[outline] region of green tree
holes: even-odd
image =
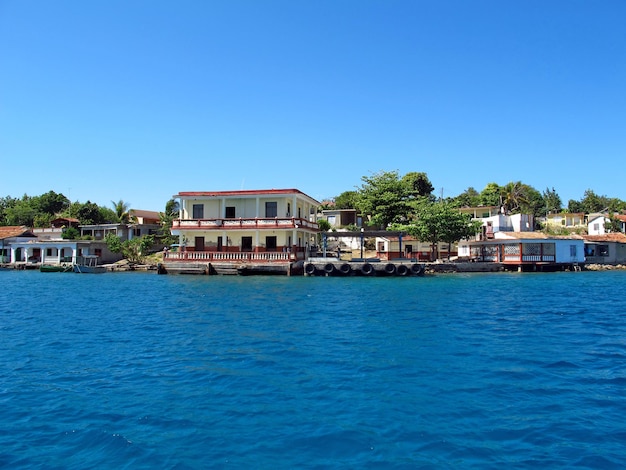
[[[161,238],[161,242],[165,245],[170,245],[175,243],[178,241],[178,237],[171,235],[171,229],[174,220],[178,218],[179,214],[179,205],[178,201],[174,199],[171,199],[166,203],[164,212],[160,212],[159,215],[161,227],[159,231],[159,234]]]
[[[126,224],[129,223],[130,217],[130,213],[129,211],[130,207],[130,203],[125,202],[121,198],[118,202],[111,201],[115,214],[117,218],[117,222]]]
[[[358,193],[357,191],[346,191],[338,195],[334,200],[335,205],[333,206],[337,209],[354,209],[357,207]]]
[[[18,200],[9,196],[5,196],[7,197],[0,198],[0,226],[4,226],[9,225],[8,218],[8,210],[15,206]]]
[[[109,234],[105,237],[105,241],[109,250],[114,253],[120,253],[130,263],[135,264],[143,262],[144,259],[147,252],[154,244],[154,236],[148,235],[127,240],[121,241],[120,238],[113,234]]]
[[[408,224],[397,224],[393,226],[395,230],[405,231],[420,240],[431,244],[431,260],[438,258],[438,243],[442,242],[450,244],[474,235],[479,232],[481,225],[481,221],[472,221],[470,215],[459,212],[450,201],[428,202],[424,201],[420,206],[416,219]]]
[[[622,222],[614,215],[612,215],[608,217],[608,223],[605,223],[605,229],[607,232],[614,233],[619,233],[621,230]]]
[[[409,196],[406,184],[400,180],[397,171],[386,172],[382,171],[369,176],[362,176],[363,184],[359,190],[359,196],[357,202],[357,208],[361,213],[370,217],[371,224],[380,228],[386,228],[392,223],[399,223],[405,221],[409,212],[410,207],[407,202]]]
[[[593,190],[587,189],[581,202],[582,212],[589,214],[590,213],[600,212],[608,208],[608,198],[605,196],[600,196],[596,194]]]
[[[34,199],[39,212],[52,215],[56,215],[60,213],[68,207],[69,207],[70,201],[62,194],[58,194],[53,191],[49,191],[49,192],[41,195],[35,198]]]
[[[22,199],[18,200],[10,207],[5,210],[7,222],[7,225],[25,226],[32,227],[34,226],[35,217],[37,216],[38,212],[35,201],[31,197],[24,195]]]
[[[582,204],[579,200],[569,199],[567,209],[569,213],[579,213],[584,211],[583,208]]]
[[[545,205],[545,210],[546,214],[552,214],[561,212],[562,208],[562,203],[561,199],[554,189],[550,190],[549,188],[546,188],[542,195]]]
[[[62,239],[75,240],[79,238],[80,236],[80,232],[77,228],[73,227],[67,227],[64,231],[63,229],[62,236],[61,234]]]
[[[452,204],[456,207],[476,207],[481,205],[481,197],[477,190],[472,187],[468,187],[464,192],[452,199]]]
[[[406,185],[407,195],[409,199],[417,199],[426,197],[430,197],[434,187],[427,176],[427,174],[423,172],[409,172],[402,177],[401,181]]]
[[[487,184],[480,194],[480,205],[489,206],[500,206],[502,202],[501,201],[501,193],[502,189],[497,183],[493,182]]]
[[[317,221],[319,229],[322,231],[329,231],[331,228],[331,224],[325,219],[321,219]]]

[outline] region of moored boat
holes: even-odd
[[[39,268],[40,272],[72,272],[72,265],[68,264],[60,264],[56,265],[48,264],[42,264]]]
[[[106,268],[97,264],[98,260],[98,256],[94,255],[85,255],[79,258],[80,262],[73,264],[73,270],[75,273],[98,274],[106,272]]]

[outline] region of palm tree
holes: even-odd
[[[113,208],[120,223],[128,223],[130,219],[130,213],[129,211],[130,207],[130,203],[125,202],[122,200],[117,201],[119,202],[112,201]]]

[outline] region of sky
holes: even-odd
[[[541,191],[554,188],[566,206],[568,199],[581,200],[586,190],[626,200],[626,2],[622,0],[219,0],[0,0],[0,193],[0,197],[36,196],[53,190],[77,201],[108,206],[122,199],[135,209],[163,211],[168,200],[180,191],[296,188],[321,201],[362,186],[362,178],[381,171],[426,172],[438,196],[453,197],[472,187],[480,191],[489,183],[520,181]]]

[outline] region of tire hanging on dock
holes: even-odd
[[[417,275],[421,274],[423,269],[422,265],[415,263],[416,264],[412,264],[410,269],[412,274]]]
[[[308,263],[305,267],[305,273],[308,275],[312,275],[315,273],[316,269],[314,264],[312,263]]]
[[[396,272],[399,276],[404,276],[408,274],[409,270],[406,265],[405,265],[402,264],[397,267]]]
[[[372,265],[368,263],[364,263],[362,267],[361,268],[361,272],[362,274],[367,276],[372,274],[374,270],[373,266]]]
[[[324,267],[324,272],[327,274],[331,274],[334,272],[335,268],[333,264],[331,263],[327,263]]]
[[[384,266],[384,270],[385,274],[390,275],[394,275],[396,272],[396,267],[393,263],[389,263]]]
[[[344,275],[348,275],[351,271],[351,266],[347,263],[345,263],[340,266],[340,272]]]

